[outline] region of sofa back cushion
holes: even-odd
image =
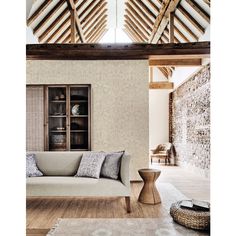
[[[35,154],[36,162],[38,167],[43,174],[47,176],[71,176],[75,175],[78,169],[83,152],[53,152],[49,151],[51,152],[34,152]]]

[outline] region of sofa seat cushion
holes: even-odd
[[[59,177],[49,176],[44,176],[40,177],[32,177],[27,179],[27,196],[130,196],[130,190],[123,184],[119,180],[115,180],[106,178],[101,178],[97,179],[84,177],[58,176]]]

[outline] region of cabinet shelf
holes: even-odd
[[[50,103],[66,103],[66,100],[51,100]]]
[[[64,118],[68,116],[64,115],[51,115],[48,117],[53,118]]]
[[[88,115],[70,115],[71,118],[74,118],[79,117],[77,118],[82,117],[88,117]]]
[[[79,132],[88,132],[88,130],[70,130],[70,132],[74,133]]]
[[[87,102],[89,101],[87,100],[72,100],[69,102],[74,103]]]
[[[65,130],[50,130],[51,133],[65,133],[67,131]]]

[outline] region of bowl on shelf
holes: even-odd
[[[80,114],[80,106],[81,105],[77,104],[73,106],[71,110],[72,115],[76,115],[75,116]]]

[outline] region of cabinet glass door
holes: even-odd
[[[66,132],[67,125],[66,106],[66,87],[49,87],[48,90],[48,131],[49,146],[49,150],[52,151],[63,151],[67,149],[66,142],[67,144],[67,139]]]
[[[88,128],[89,108],[88,104],[89,100],[88,86],[84,87],[80,86],[82,87],[70,87],[70,149],[73,150],[87,150],[89,149],[88,138]]]

